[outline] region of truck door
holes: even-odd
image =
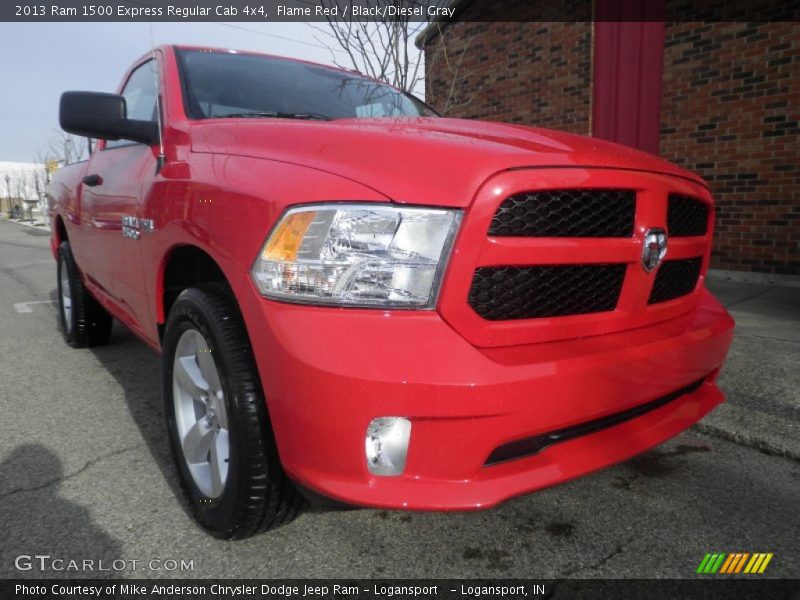
[[[156,171],[157,150],[143,144],[124,140],[100,142],[92,157],[83,180],[82,208],[84,217],[86,252],[90,255],[93,283],[104,293],[128,326],[138,329],[148,320],[147,304],[139,240],[145,234],[139,225],[139,211],[142,191],[148,189]],[[132,119],[155,120],[157,79],[152,58],[144,62],[131,71],[122,92],[127,104],[127,116]]]

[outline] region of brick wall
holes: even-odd
[[[523,15],[532,22],[475,22],[476,18],[491,18],[486,12],[490,3],[474,2],[451,24],[426,45],[426,99],[433,106],[448,116],[530,124],[589,135],[591,127],[591,42],[592,23],[588,22],[547,22],[547,13],[527,0],[511,0],[501,5],[506,14]],[[591,14],[591,1],[577,0],[568,8],[570,17],[580,18]]]
[[[718,206],[712,266],[716,268],[800,275],[800,101],[800,24],[777,23],[667,23],[665,44],[660,154],[702,175],[711,184]],[[474,1],[443,33],[426,44],[427,100],[450,116],[524,123],[584,134],[591,133],[592,24],[588,22],[476,22],[474,11],[487,5]],[[545,15],[527,15],[531,21],[547,20]],[[587,5],[573,2],[574,11],[584,11]],[[442,47],[446,48],[448,61],[443,59]]]
[[[800,274],[800,103],[800,26],[795,23],[716,23],[712,24],[679,23],[668,24],[666,32],[661,120],[661,155],[699,173],[710,183],[717,202],[716,233],[711,267],[775,273]]]

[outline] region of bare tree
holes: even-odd
[[[309,25],[318,32],[316,40],[330,49],[333,63],[341,68],[353,69],[406,91],[424,95],[427,72],[431,73],[441,65],[446,82],[446,93],[443,98],[436,96],[435,105],[444,114],[470,103],[479,92],[479,87],[468,93],[465,89],[470,73],[462,61],[468,54],[471,40],[457,48],[449,48],[445,38],[446,31],[439,20],[412,18],[410,10],[398,10],[402,16],[384,18],[377,15],[353,17],[350,10],[347,17],[326,16],[327,24],[322,26]],[[444,0],[391,0],[381,5],[391,5],[401,9],[422,8],[422,14],[428,15],[427,7],[445,4]],[[416,46],[417,37],[428,29],[433,35],[424,36],[431,40],[422,49]],[[320,6],[330,6],[330,0],[317,0]]]
[[[341,68],[352,69],[409,92],[420,91],[425,79],[423,54],[414,44],[415,38],[428,23],[424,21],[416,21],[405,11],[405,15],[394,18],[384,18],[377,15],[354,17],[351,9],[346,17],[326,16],[327,26],[309,25],[318,32],[317,40],[331,50],[332,62]],[[431,3],[418,0],[392,0],[391,4],[399,8],[424,7]],[[318,0],[320,6],[330,6],[330,1]]]
[[[30,190],[28,189],[29,179],[29,173],[22,171],[18,171],[12,176],[15,183],[15,204],[18,216],[24,219],[25,217],[25,201],[30,197]]]
[[[17,169],[16,171],[8,172],[4,175],[5,189],[5,193],[7,200],[7,210],[10,216],[17,217],[22,217],[24,210],[24,201],[28,199],[31,195],[31,186],[32,182],[29,171],[23,169]]]
[[[68,165],[88,158],[88,146],[85,138],[79,137],[65,132],[59,129],[54,129],[51,135],[47,140],[45,149],[39,151],[37,158],[37,162],[45,163],[48,161],[55,161],[62,165]]]
[[[35,191],[37,197],[41,198],[45,192],[48,181],[48,174],[46,164],[44,160],[37,160],[36,163],[42,166],[38,168],[30,174],[32,180],[33,188]]]
[[[481,86],[476,84],[470,90],[469,83],[474,73],[466,68],[463,61],[468,55],[473,36],[462,36],[463,46],[448,48],[448,40],[440,22],[436,22],[434,35],[430,36],[425,46],[425,56],[427,61],[426,70],[429,74],[435,72],[441,64],[443,68],[440,72],[443,78],[442,85],[444,93],[440,98],[437,94],[433,101],[443,115],[456,111],[469,105],[481,91]]]
[[[35,162],[40,166],[32,173],[33,181],[33,185],[38,202],[38,207],[43,219],[47,222],[48,208],[46,192],[50,177],[51,170],[54,171],[58,168],[57,164],[52,160],[48,161],[40,152]]]
[[[37,199],[39,204],[39,209],[43,216],[47,216],[47,205],[46,192],[51,176],[59,167],[79,162],[89,157],[87,139],[67,133],[60,129],[53,129],[49,137],[40,145],[33,162],[40,167],[26,173],[24,187],[27,193],[24,197],[30,200]],[[18,197],[23,198],[22,194],[18,192]],[[17,181],[23,181],[20,176]],[[16,183],[18,188],[20,183]]]

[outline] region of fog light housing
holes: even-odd
[[[401,417],[379,417],[371,421],[367,429],[365,444],[367,466],[371,474],[385,476],[396,476],[402,474],[405,467],[411,429],[411,423],[408,419]]]

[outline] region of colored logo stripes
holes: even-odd
[[[696,570],[697,574],[713,574],[717,573],[724,574],[762,574],[773,557],[773,553],[707,553]]]

